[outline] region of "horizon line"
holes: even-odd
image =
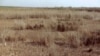
[[[85,6],[12,6],[0,5],[0,7],[15,7],[28,8],[100,8],[100,7],[99,7],[93,6],[95,7],[89,6],[91,7]]]

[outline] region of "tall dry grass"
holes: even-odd
[[[6,52],[8,53],[12,52],[19,52],[15,55],[22,56],[75,56],[79,55],[88,56],[88,54],[84,54],[81,49],[82,47],[84,48],[88,47],[88,48],[92,46],[93,47],[99,47],[100,45],[100,28],[99,24],[100,24],[99,20],[100,13],[94,10],[91,10],[91,12],[87,9],[82,10],[82,9],[79,10],[75,9],[71,8],[73,9],[27,9],[23,8],[23,9],[4,9],[2,8],[0,11],[0,44],[0,49],[2,49]],[[1,47],[2,44],[6,44],[7,45],[2,48]],[[89,53],[89,50],[93,50],[91,48],[85,51]],[[6,51],[11,48],[12,49],[8,52]],[[98,54],[93,54],[96,55]],[[0,53],[2,53],[1,51]],[[11,51],[12,50],[14,51]]]

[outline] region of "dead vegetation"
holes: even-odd
[[[100,16],[99,9],[98,10],[96,9],[76,9],[72,8],[68,9],[35,9],[37,8],[31,9],[26,8],[28,9],[23,8],[17,9],[11,8],[13,9],[8,8],[7,10],[3,8],[0,8],[1,9],[0,12],[0,49],[3,50],[4,53],[3,54],[1,50],[0,53],[0,55],[9,56],[9,55],[16,56],[98,56],[100,55],[98,51],[96,53],[95,50],[97,50],[92,48],[98,48],[96,49],[100,50],[99,46],[100,48],[100,28],[99,24],[100,24],[99,20]],[[86,49],[88,50],[83,50],[81,49]],[[16,13],[15,11],[16,9]],[[11,54],[12,53],[14,54]]]

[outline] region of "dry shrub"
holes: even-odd
[[[16,42],[21,41],[25,41],[25,38],[21,37],[18,37],[14,38],[16,37],[7,36],[5,39],[6,42],[14,42],[18,41]]]
[[[91,46],[99,46],[100,44],[100,30],[96,30],[92,31],[81,31],[83,32],[77,31],[68,31],[66,34],[64,32],[65,37],[67,38],[62,40],[59,39],[58,43],[55,44],[59,44],[61,46],[66,46],[66,45],[73,48],[84,46],[88,46],[86,47]]]
[[[18,26],[14,27],[16,26],[12,27],[12,29],[17,30],[33,30],[34,29],[33,26],[29,25],[25,25],[27,26]]]
[[[31,15],[30,13],[29,18],[41,18],[48,19],[50,17],[48,15],[42,14],[33,14]]]
[[[28,29],[33,30],[33,26],[29,25],[27,25],[26,24],[25,29]],[[24,30],[23,28],[22,30]]]
[[[25,22],[20,20],[20,21],[15,22],[14,28],[13,26],[12,29],[17,30],[39,30],[44,28],[44,26],[41,22],[41,24],[32,24],[34,25],[26,23]]]
[[[31,44],[33,46],[37,45],[40,46],[50,47],[53,43],[53,37],[51,35],[51,38],[48,34],[48,32],[35,32],[31,33],[32,32],[28,33],[24,36],[29,38],[28,39],[28,40],[24,42],[27,44]]]
[[[77,31],[79,27],[79,23],[78,25],[77,20],[76,22],[74,21],[64,21],[66,22],[63,21],[59,23],[58,24],[55,28],[58,28],[56,30],[61,32],[70,31]]]
[[[66,22],[66,31],[74,31],[78,30],[78,29],[80,25],[81,24],[77,23],[79,21],[70,21]]]
[[[100,44],[100,30],[94,30],[96,31],[92,31],[86,32],[84,33],[82,39],[81,37],[81,41],[82,41],[84,46],[92,46],[90,45],[94,46]]]
[[[35,24],[33,28],[36,29],[43,29],[44,27],[44,25],[42,24]]]
[[[12,42],[21,41],[25,41],[25,38],[21,37],[20,34],[14,31],[10,30],[6,30],[2,31],[2,32],[0,36],[1,36],[1,40],[4,42]]]
[[[41,37],[36,40],[33,40],[25,43],[30,44],[34,46],[35,45],[41,46],[45,46],[48,47],[48,44],[50,43],[48,43],[46,38],[41,38]]]
[[[17,31],[18,30],[39,30],[44,28],[44,25],[41,24],[37,25],[39,24],[32,25],[28,25],[30,24],[26,25],[25,27],[22,26],[18,27]]]
[[[4,15],[4,18],[7,19],[22,19],[26,18],[22,15],[19,15],[16,14],[12,15]]]
[[[89,20],[93,19],[92,14],[91,16],[89,15],[83,15],[83,19],[89,19]]]
[[[84,32],[76,31],[69,31],[65,33],[63,33],[63,36],[66,38],[56,38],[54,42],[55,44],[60,46],[67,47],[75,48],[85,46],[89,47],[87,46],[99,46],[100,44],[100,30],[96,30],[94,31],[82,31]]]
[[[69,44],[69,47],[74,48],[80,47],[81,46],[81,42],[80,37],[81,39],[82,35],[80,32],[74,31],[69,31],[66,35],[66,42],[68,46]]]
[[[22,19],[24,17],[21,16],[16,15],[12,16],[6,18],[8,19]]]
[[[89,12],[100,12],[100,10],[97,8],[86,8],[85,10]]]
[[[74,31],[69,31],[67,32],[62,34],[61,32],[60,35],[57,35],[61,37],[60,38],[58,37],[54,39],[54,43],[59,46],[63,47],[76,48],[80,47],[81,46],[81,42],[80,37],[81,39],[82,35],[80,32]],[[60,36],[61,34],[62,36],[63,37]]]
[[[65,25],[63,24],[58,24],[57,27],[57,31],[64,32],[65,30]]]

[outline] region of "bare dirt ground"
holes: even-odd
[[[91,9],[83,9],[65,8],[66,9],[60,8],[51,8],[53,9],[47,8],[0,8],[0,56],[100,56],[100,20],[100,9],[93,8]]]

